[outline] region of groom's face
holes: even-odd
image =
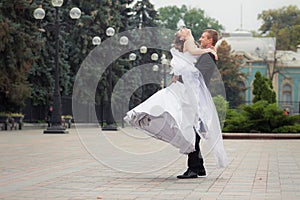
[[[204,32],[200,38],[199,39],[200,44],[201,42],[201,47],[204,48],[208,48],[212,46],[212,38],[209,39],[209,34],[208,32]]]

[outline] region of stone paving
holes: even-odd
[[[118,131],[102,132],[96,127],[83,127],[77,129],[73,128],[69,129],[69,134],[43,134],[43,129],[20,130],[14,131],[0,131],[0,199],[6,200],[35,199],[59,199],[64,200],[95,199],[100,198],[110,200],[118,199],[127,200],[173,199],[204,200],[213,200],[217,199],[224,200],[260,200],[264,199],[277,200],[295,200],[300,199],[300,140],[293,139],[285,140],[266,139],[262,140],[251,140],[225,139],[224,143],[230,164],[225,169],[216,169],[213,156],[207,152],[205,160],[208,177],[202,178],[184,180],[180,180],[175,177],[185,171],[186,165],[186,157],[179,154],[176,149],[164,143],[145,136],[144,134],[127,127]]]

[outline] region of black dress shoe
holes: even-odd
[[[188,169],[184,174],[180,175],[177,176],[178,179],[182,179],[197,178],[198,177],[196,172],[191,171],[193,170]]]
[[[207,175],[205,170],[199,170],[198,174],[196,174],[200,177],[206,177]]]

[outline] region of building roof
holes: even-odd
[[[243,52],[249,54],[253,57],[255,57],[259,60],[266,59],[273,59],[274,57],[274,52],[276,44],[276,39],[271,37],[265,38],[253,37],[252,33],[245,31],[235,31],[237,32],[229,33],[229,37],[225,37],[221,38],[217,43],[216,46],[220,45],[223,40],[224,40],[231,46],[231,50],[235,52]]]
[[[276,53],[277,63],[280,65],[288,67],[300,67],[300,53],[298,53],[293,51],[289,51],[277,50]]]
[[[227,34],[217,42],[216,47],[221,44],[221,42],[225,40],[231,47],[231,50],[236,53],[242,53],[247,56],[247,57],[257,61],[261,61],[265,60],[270,61],[274,61],[275,56],[276,56],[278,64],[282,63],[282,66],[291,67],[300,67],[300,52],[277,50],[275,53],[276,45],[276,38],[270,37],[253,37],[253,34],[251,32],[240,30]]]

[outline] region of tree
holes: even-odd
[[[92,39],[94,36],[98,36],[104,40],[107,38],[105,31],[110,26],[114,27],[116,32],[125,30],[128,26],[128,17],[131,12],[131,8],[127,5],[133,2],[133,0],[109,1],[88,0],[84,1],[72,0],[65,0],[60,10],[61,29],[60,30],[60,46],[59,50],[60,58],[59,62],[60,70],[60,90],[62,95],[71,95],[72,93],[74,80],[79,69],[83,61],[94,47],[92,43]],[[40,57],[33,65],[30,71],[29,79],[33,93],[32,92],[32,97],[35,104],[40,104],[44,105],[48,103],[52,94],[54,81],[53,80],[53,69],[55,52],[54,37],[54,31],[51,26],[55,19],[55,9],[52,7],[50,2],[46,2],[42,2],[42,6],[47,13],[44,20],[40,22],[35,22],[40,28],[44,28],[46,31],[41,33],[42,49],[39,53]],[[81,8],[82,14],[79,20],[74,20],[69,17],[69,12],[73,7]],[[103,84],[105,89],[107,81],[103,80],[101,84]],[[103,93],[98,93],[98,95],[104,95],[104,91]]]
[[[220,31],[224,30],[223,26],[219,24],[219,23],[216,19],[205,16],[204,10],[196,8],[192,8],[186,12],[183,18],[184,21],[187,27],[191,29],[196,40],[201,37],[202,33],[205,29],[210,28],[214,29],[220,32]]]
[[[255,78],[253,84],[253,95],[255,95],[254,100],[253,98],[253,103],[257,102],[261,100],[264,100],[271,104],[276,102],[276,94],[274,90],[273,89],[272,82],[270,79],[263,77],[259,71],[257,73],[256,71]]]
[[[49,104],[53,101],[52,96],[52,92],[54,89],[54,80],[53,76],[54,70],[53,65],[53,60],[49,59],[43,59],[46,58],[51,58],[48,51],[44,48],[40,50],[38,59],[33,63],[29,71],[28,78],[27,78],[30,84],[31,94],[31,98],[33,105],[45,105]],[[45,39],[43,43],[46,43]]]
[[[142,1],[137,1],[136,4],[133,5],[133,9],[134,13],[132,16],[131,21],[131,26],[134,28],[150,27],[154,27],[157,26],[158,14],[156,10],[154,9],[154,5],[148,0],[140,0]]]
[[[244,103],[244,99],[243,95],[246,88],[244,81],[246,79],[246,75],[245,74],[241,72],[240,68],[241,64],[241,59],[242,61],[241,55],[234,54],[231,50],[231,48],[225,40],[220,43],[217,49],[219,60],[217,61],[217,65],[223,80],[225,88],[227,100],[229,102],[229,106],[231,107],[235,107],[243,103]]]
[[[35,26],[32,26],[34,18],[30,15],[32,15],[34,7],[30,5],[29,1],[17,0],[13,1],[9,0],[2,0],[0,4],[0,41],[1,39],[0,48],[0,110],[14,112],[20,112],[25,104],[25,99],[30,96],[30,89],[27,77],[29,71],[32,65],[38,58],[41,40]]]
[[[136,2],[133,6],[133,14],[129,20],[129,27],[134,28],[132,29],[139,28],[143,33],[144,28],[153,27],[158,27],[158,12],[154,9],[154,5],[148,0],[141,0]],[[159,86],[154,84],[147,84],[143,85],[136,90],[132,96],[133,101],[139,103],[145,100],[159,89]],[[151,57],[151,53],[158,53],[158,55],[161,55],[162,51],[158,49],[151,49],[147,47],[147,52],[143,54],[138,49],[134,52],[137,56],[137,59],[132,63],[132,67],[136,67],[152,62]],[[152,33],[151,30],[145,38],[143,34],[136,34],[132,33],[131,37],[135,42],[140,43],[147,43],[153,41],[161,42],[154,31]],[[144,84],[144,79],[147,75],[148,68],[145,70],[139,70],[140,76],[134,77],[136,78],[136,82]],[[132,102],[130,103],[135,106],[137,104]],[[126,73],[127,69],[123,71]]]
[[[184,5],[180,8],[176,6],[172,6],[162,7],[158,9],[159,15],[159,25],[172,30],[176,30],[178,28],[177,25],[180,20],[182,20],[182,16],[187,12],[187,7]]]
[[[277,49],[282,50],[291,50],[295,51],[299,43],[300,45],[300,10],[295,6],[286,6],[288,7],[283,7],[279,9],[272,9],[264,11],[258,15],[258,19],[263,20],[263,23],[259,29],[262,33],[269,37],[273,37],[277,38],[278,43],[277,44]]]
[[[170,6],[159,8],[159,21],[160,25],[173,30],[178,28],[176,24],[180,21],[178,20],[183,20],[185,24],[188,28],[192,29],[195,39],[199,38],[202,34],[203,31],[208,28],[212,28],[218,31],[220,31],[224,29],[222,25],[219,24],[217,20],[206,16],[204,10],[196,8],[189,9],[184,5],[180,8],[179,8],[175,6]]]
[[[40,21],[36,19],[33,24],[37,27],[39,31],[36,30],[34,31],[40,35],[39,40],[42,41],[41,45],[41,49],[38,54],[38,58],[32,65],[28,76],[28,80],[30,84],[32,92],[31,98],[34,105],[44,105],[51,104],[53,100],[52,98],[54,89],[54,82],[55,64],[54,59],[56,54],[55,43],[56,42],[54,25],[55,21],[55,9],[50,2],[41,2],[37,4],[32,3],[32,7],[36,8],[39,6],[45,10],[46,14],[44,19]],[[66,28],[70,30],[70,27],[65,27],[65,18],[70,16],[69,14],[64,12],[64,8],[67,2],[65,1],[63,5],[59,10],[60,14],[59,15],[61,23],[60,31],[59,44],[59,58],[60,80],[59,78],[60,86],[60,91],[62,95],[70,95],[72,90],[72,85],[70,71],[71,71],[70,66],[68,62],[68,53],[67,42],[66,38],[68,34]],[[33,12],[29,13],[32,15]]]

